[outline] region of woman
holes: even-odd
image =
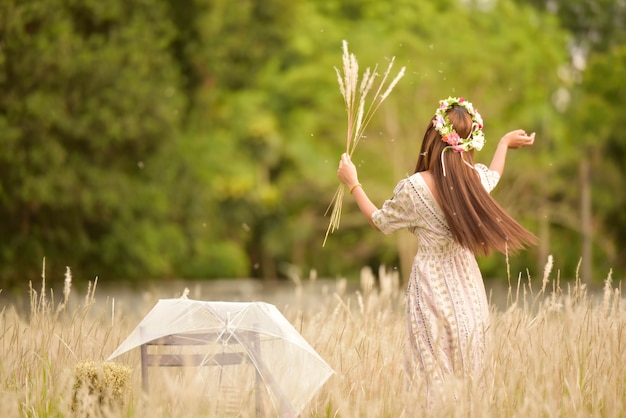
[[[483,120],[471,103],[459,98],[450,98],[442,101],[425,133],[414,174],[398,182],[392,198],[379,209],[370,201],[358,179],[357,170],[347,154],[342,155],[338,171],[338,178],[348,186],[360,209],[375,229],[387,234],[406,227],[418,238],[418,247],[409,280],[406,301],[407,325],[410,353],[411,372],[423,377],[428,384],[441,381],[449,374],[477,376],[480,372],[484,348],[484,332],[488,319],[488,305],[483,282],[474,254],[488,254],[493,250],[504,253],[513,252],[536,242],[535,236],[522,227],[503,210],[489,194],[502,174],[508,149],[533,145],[535,134],[527,135],[522,129],[509,132],[500,140],[489,168],[473,162],[473,152],[484,147]]]

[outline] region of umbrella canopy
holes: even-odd
[[[274,305],[262,302],[232,302],[198,301],[184,297],[173,299],[161,299],[122,343],[108,358],[108,361],[134,348],[159,338],[175,334],[202,332],[208,332],[215,336],[214,346],[209,345],[206,350],[225,349],[235,344],[250,358],[269,393],[277,403],[282,404],[280,409],[284,410],[286,401],[290,411],[296,414],[300,413],[318,390],[334,372],[329,366],[279,311]],[[213,353],[207,352],[207,359]],[[249,335],[255,335],[254,341]]]

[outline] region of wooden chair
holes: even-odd
[[[203,346],[216,345],[221,333],[213,332],[172,334],[152,340],[140,346],[141,354],[141,365],[142,387],[145,392],[149,394],[149,367],[192,367],[215,366],[235,366],[250,363],[255,371],[255,399],[257,416],[263,416],[263,404],[261,387],[262,379],[259,368],[254,365],[251,353],[260,353],[260,341],[257,333],[242,331],[238,331],[238,339],[244,338],[250,343],[248,352],[242,347],[241,351],[230,352],[200,353],[170,352],[167,348],[180,350],[181,347],[194,346]],[[229,338],[218,341],[220,345],[229,345],[240,344],[236,338]],[[157,352],[149,347],[165,347]],[[257,359],[261,357],[257,355]]]

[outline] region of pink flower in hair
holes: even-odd
[[[451,145],[454,146],[458,145],[461,139],[459,135],[455,132],[453,132],[446,136],[446,142]]]

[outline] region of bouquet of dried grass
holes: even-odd
[[[406,67],[402,67],[394,79],[385,87],[396,57],[392,57],[387,68],[380,81],[372,99],[368,102],[367,97],[372,90],[376,80],[379,76],[377,72],[378,65],[371,71],[369,67],[364,71],[362,78],[359,83],[359,68],[357,60],[354,54],[349,53],[347,41],[343,40],[343,76],[336,66],[335,70],[337,75],[339,87],[345,103],[348,119],[346,141],[346,153],[351,157],[362,136],[365,129],[381,104],[389,95],[397,83],[404,74]],[[323,244],[324,247],[330,233],[334,232],[339,227],[345,186],[341,183],[325,213],[326,216],[332,206],[330,221]]]

